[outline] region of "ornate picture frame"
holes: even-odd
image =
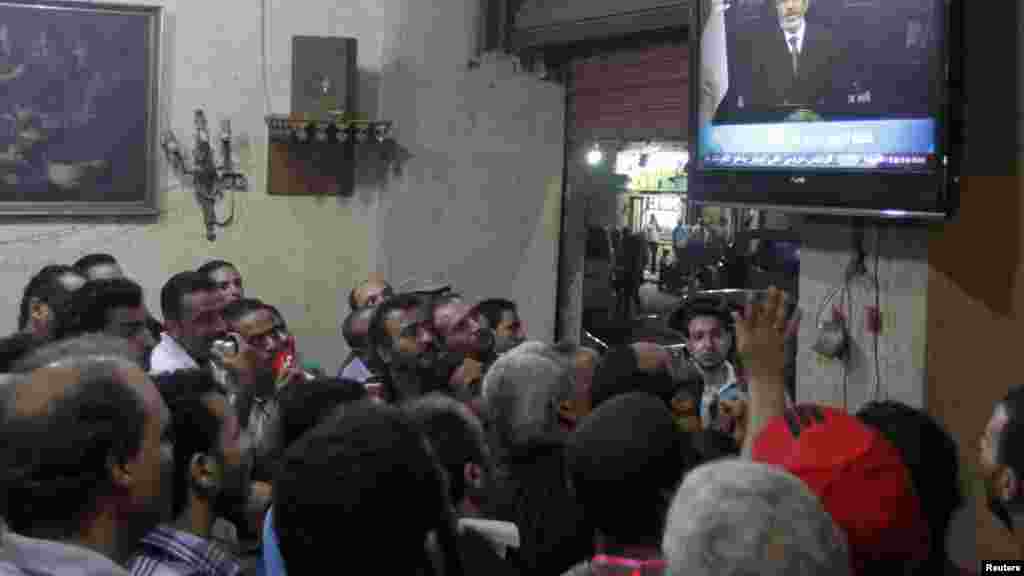
[[[33,0],[0,0],[0,216],[152,216],[158,214],[157,197],[158,182],[160,49],[163,13],[161,7]]]

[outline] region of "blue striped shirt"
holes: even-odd
[[[141,541],[139,551],[128,565],[132,576],[238,576],[241,572],[241,565],[228,551],[211,541],[166,525],[160,525],[145,536]]]

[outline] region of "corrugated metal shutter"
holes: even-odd
[[[574,143],[592,140],[655,140],[686,141],[688,137],[689,93],[689,51],[682,39],[680,44],[656,46],[642,50],[612,53],[577,61],[572,64],[569,100],[569,137]]]

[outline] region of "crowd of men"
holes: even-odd
[[[384,277],[372,277],[352,288],[342,332],[352,351],[331,377],[303,362],[299,346],[277,308],[252,297],[237,266],[219,260],[172,276],[160,291],[160,321],[154,319],[139,287],[109,255],[89,255],[72,266],[47,266],[29,281],[22,296],[17,332],[0,342],[0,519],[0,575],[269,575],[362,572],[456,576],[466,574],[666,575],[968,573],[949,561],[946,544],[951,517],[962,504],[956,445],[940,425],[919,410],[893,402],[867,404],[853,416],[829,407],[793,404],[786,391],[786,350],[800,320],[779,290],[734,312],[712,301],[694,303],[687,315],[688,357],[679,360],[658,344],[637,342],[602,353],[571,343],[528,340],[515,303],[501,298],[473,302],[445,287],[396,293]],[[990,509],[1020,538],[1024,483],[1024,388],[1015,388],[996,407],[980,443]]]

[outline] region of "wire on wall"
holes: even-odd
[[[883,318],[880,305],[880,287],[879,266],[881,247],[881,231],[880,226],[875,225],[874,260],[874,305],[876,317],[872,321],[876,323],[873,327],[873,344],[875,376],[875,383],[874,398],[876,401],[883,400],[888,400],[888,390],[886,389],[884,393],[884,398],[881,398],[882,394],[880,362],[879,354],[880,344],[880,333],[882,329],[883,322]]]
[[[261,32],[260,31],[261,45],[261,73],[263,82],[264,102],[265,109],[264,114],[266,116],[272,114],[269,75],[269,66],[268,43],[269,9],[268,0],[260,0]]]

